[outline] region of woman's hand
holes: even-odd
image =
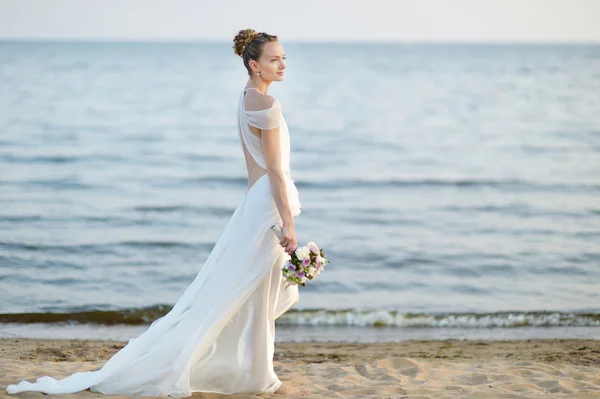
[[[280,244],[290,256],[294,253],[297,247],[297,243],[295,229],[294,225],[284,225],[282,228],[282,237],[279,242]]]

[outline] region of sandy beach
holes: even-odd
[[[547,398],[551,397],[570,398],[600,398],[600,340],[463,341],[459,340],[438,341],[408,341],[397,343],[344,343],[324,342],[302,343],[285,342],[276,344],[275,369],[280,378],[297,386],[305,386],[312,390],[312,398],[405,398],[409,399],[444,398]],[[6,385],[25,379],[33,380],[46,374],[57,378],[79,371],[95,370],[101,367],[107,358],[124,346],[125,342],[80,340],[12,339],[0,339],[0,397],[40,397],[40,393],[28,392],[13,396],[6,393]],[[194,393],[195,398],[252,398],[248,395],[220,395]],[[73,395],[53,395],[53,397],[99,397],[88,390]],[[260,397],[282,397],[278,395],[260,395]]]

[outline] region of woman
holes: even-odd
[[[39,391],[50,394],[71,393],[87,389],[106,394],[185,397],[195,392],[242,393],[256,394],[262,392],[298,396],[308,396],[309,390],[291,388],[279,380],[273,369],[275,319],[299,301],[297,286],[285,287],[280,268],[297,246],[293,217],[299,215],[301,206],[296,188],[290,174],[290,145],[288,129],[278,100],[267,94],[270,83],[284,80],[284,51],[275,36],[247,29],[239,32],[234,41],[234,51],[242,57],[250,78],[240,96],[238,106],[238,132],[248,169],[248,188],[234,212],[224,231],[199,272],[169,313],[153,322],[149,328],[111,357],[100,370],[75,373],[59,381],[46,375],[33,383],[25,381],[7,387],[7,392]],[[280,242],[269,228],[275,222],[282,224],[283,236]]]

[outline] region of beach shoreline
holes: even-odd
[[[291,381],[292,385],[307,386],[313,393],[310,397],[378,398],[533,398],[559,395],[564,398],[600,398],[600,340],[569,339],[489,340],[463,340],[450,339],[429,341],[420,340],[396,342],[362,343],[328,342],[275,342],[275,371],[283,381]],[[0,338],[0,397],[14,397],[6,393],[6,385],[16,383],[23,379],[31,380],[44,375],[61,378],[77,371],[97,370],[111,356],[125,345],[124,341],[55,339]],[[194,393],[194,397],[216,398],[224,395]],[[76,396],[97,395],[88,390],[75,394]],[[235,395],[231,397],[253,397],[248,395]]]

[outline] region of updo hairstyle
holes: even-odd
[[[252,71],[249,65],[250,60],[258,60],[262,54],[265,43],[279,40],[277,36],[268,34],[264,32],[257,32],[252,29],[243,29],[245,30],[240,30],[233,40],[234,44],[233,47],[235,54],[239,55],[243,59],[243,63],[251,77]]]

